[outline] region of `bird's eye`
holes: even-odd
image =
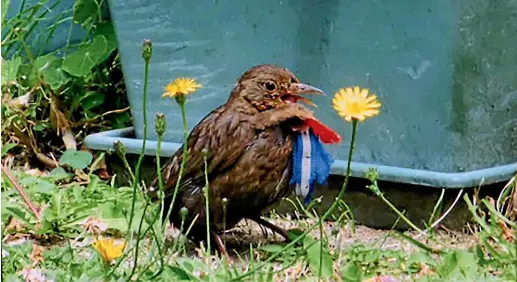
[[[270,81],[269,81],[265,83],[265,86],[268,91],[272,91],[276,89],[276,87],[275,83],[274,83]]]

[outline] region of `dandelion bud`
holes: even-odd
[[[204,157],[207,158],[209,155],[209,150],[207,148],[203,148],[201,152]]]
[[[162,113],[157,113],[156,116],[155,126],[155,130],[158,136],[161,137],[162,137],[165,131],[166,125],[165,115]]]
[[[117,139],[114,143],[115,148],[115,152],[118,157],[122,159],[124,159],[126,154],[126,150],[124,144],[118,140]]]
[[[224,198],[220,201],[222,201],[223,215],[226,219],[226,215],[227,209],[228,199],[226,198]]]
[[[143,59],[147,62],[151,59],[152,53],[152,44],[150,40],[149,39],[145,39],[147,40],[144,40],[143,45],[142,55]]]
[[[185,219],[188,213],[188,209],[186,207],[182,207],[180,210],[180,214],[182,218],[182,220],[186,220]]]
[[[379,175],[378,171],[374,168],[369,168],[369,170],[365,173],[365,177],[371,181],[372,182],[374,182],[378,180]]]

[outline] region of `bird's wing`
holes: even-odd
[[[212,178],[210,176],[226,169],[234,164],[243,153],[248,145],[254,139],[254,132],[249,122],[238,113],[233,113],[221,107],[208,114],[193,130],[189,136],[187,141],[188,147],[188,156],[181,179],[180,190],[187,186],[203,186],[205,182],[205,166],[204,159],[206,156],[208,180]],[[183,146],[175,154],[165,165],[162,171],[164,186],[167,195],[171,194],[175,187],[179,174],[183,151]]]

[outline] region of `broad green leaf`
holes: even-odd
[[[125,218],[101,218],[99,219],[106,223],[109,229],[113,229],[118,230],[123,232],[127,231],[127,228],[128,224]]]
[[[33,130],[37,131],[41,131],[40,132],[45,130],[51,128],[51,126],[49,122],[43,121],[36,121],[37,123],[33,128]]]
[[[67,76],[66,76],[61,68],[61,60],[58,58],[50,54],[38,57],[35,61],[35,67],[40,76],[42,77],[45,83],[49,84],[52,89],[56,90],[70,80]]]
[[[74,23],[81,24],[85,22],[87,20],[91,18],[96,16],[98,9],[98,7],[94,0],[76,0],[73,6],[73,19]]]
[[[362,274],[361,270],[358,266],[353,263],[348,263],[344,268],[342,273],[343,277],[343,281],[350,282],[358,282],[362,281]]]
[[[108,228],[115,229],[122,231],[127,231],[128,224],[122,212],[121,206],[120,208],[113,202],[108,202],[98,205],[98,212],[97,217],[108,225]]]
[[[75,169],[83,169],[87,167],[92,161],[93,157],[91,153],[84,151],[78,151],[71,149],[67,149],[62,155],[59,161],[60,166],[61,165],[67,165]]]
[[[85,94],[85,95],[81,100],[81,105],[84,110],[89,110],[94,108],[103,104],[104,102],[105,95],[94,91],[90,91]]]
[[[317,241],[309,237],[305,237],[304,242],[304,247],[307,253],[307,259],[312,272],[317,276],[321,268],[321,277],[330,278],[333,273],[333,261],[328,250],[325,246],[322,246],[322,240]]]
[[[478,266],[474,254],[468,252],[463,250],[454,250],[444,256],[442,261],[437,270],[437,272],[442,279],[453,280],[475,280],[478,270]]]
[[[12,148],[16,147],[16,144],[12,143],[4,143],[3,145],[2,143],[1,150],[1,157],[3,157],[7,154],[9,150],[14,149]]]
[[[70,178],[74,175],[69,173],[68,173],[61,167],[57,167],[53,169],[52,169],[49,176],[45,177],[48,179],[53,181],[57,181]]]
[[[274,253],[282,251],[283,246],[276,244],[266,244],[268,245],[264,245],[259,248],[261,250],[270,253]]]
[[[8,273],[10,274],[6,274],[5,278],[6,280],[4,281],[13,282],[22,282],[21,276],[14,273]],[[2,5],[2,10],[3,8],[3,3]]]
[[[108,21],[98,25],[94,33],[94,36],[99,35],[101,35],[105,37],[107,41],[107,49],[105,55],[105,60],[118,46],[118,39],[117,41],[115,30],[111,21]]]
[[[130,122],[131,118],[130,114],[128,112],[125,112],[121,113],[116,113],[110,116],[109,119],[114,129],[120,128],[127,127],[128,123]]]
[[[79,48],[74,52],[66,56],[63,61],[62,65],[62,69],[68,73],[74,76],[79,77],[83,77],[89,74],[92,68],[101,62],[105,56],[107,48],[107,41],[105,37],[101,35],[98,35],[93,38],[91,43],[84,45]]]
[[[2,61],[1,78],[1,86],[6,85],[11,82],[16,80],[19,69],[22,62],[22,61],[21,57],[14,57],[16,58],[10,60],[4,61]]]
[[[51,195],[53,190],[55,186],[53,183],[40,177],[32,176],[25,176],[20,179],[20,184],[25,186],[29,186],[30,188],[30,192],[33,192],[43,194]]]
[[[28,217],[27,213],[22,210],[21,208],[12,206],[7,206],[6,209],[7,213],[22,221],[23,222],[28,223],[27,219]]]
[[[19,68],[18,72],[20,79],[21,84],[26,87],[30,88],[38,84],[39,82],[38,75],[35,67],[34,67],[30,64],[21,64]]]
[[[161,275],[161,276],[164,280],[165,281],[180,281],[185,280],[189,281],[190,279],[189,275],[183,270],[180,267],[169,265],[168,264]]]
[[[304,233],[302,230],[294,228],[295,229],[291,229],[287,231],[288,233],[289,240],[294,240],[300,236]]]

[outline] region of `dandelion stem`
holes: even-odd
[[[188,158],[188,143],[187,145],[188,137],[188,133],[189,135],[187,123],[186,114],[185,99],[183,102],[179,104],[181,112],[184,133],[183,148],[182,158],[178,178],[174,190],[172,200],[165,219],[163,229],[165,229],[166,223],[169,219],[169,218],[174,206],[177,194],[182,178],[187,158]]]
[[[321,281],[322,272],[323,250],[323,222],[321,221],[319,221],[319,226],[320,236],[319,241],[320,247],[319,260],[318,277],[318,281]]]
[[[208,171],[207,156],[205,153],[204,158],[204,164],[205,184],[204,190],[205,202],[205,215],[206,221],[207,251],[209,255],[211,250],[210,233],[210,221],[209,214],[210,216],[209,201],[209,188]]]
[[[132,201],[129,221],[127,234],[131,234],[131,230],[134,216],[136,203],[137,189],[140,179],[140,170],[143,160],[145,153],[146,144],[147,136],[147,102],[148,82],[149,68],[150,60],[152,52],[151,42],[145,39],[143,46],[142,56],[144,59],[145,64],[144,73],[143,103],[143,141],[141,150],[138,161],[135,168],[135,181],[133,182]],[[135,267],[138,254],[135,250]],[[137,247],[139,242],[140,237],[138,235],[136,245]],[[135,269],[134,267],[129,278],[133,275]],[[135,248],[136,250],[139,248]]]
[[[143,225],[143,220],[144,222],[146,212],[148,207],[149,207],[149,203],[150,202],[146,201],[139,224],[137,234],[137,239],[135,247],[135,251],[134,260],[133,266],[130,275],[128,276],[130,280],[136,270],[138,259],[139,243],[141,239],[140,233]]]
[[[231,280],[232,281],[239,281],[246,277],[251,275],[258,270],[262,268],[281,255],[287,250],[291,248],[300,241],[313,230],[318,227],[320,223],[321,223],[330,216],[338,205],[345,192],[348,185],[351,169],[351,163],[352,157],[356,136],[357,120],[353,119],[352,124],[352,133],[347,164],[347,168],[344,182],[339,193],[329,209],[325,213],[318,221],[317,223],[309,227],[306,231],[286,245],[280,250],[269,257],[253,269]]]

